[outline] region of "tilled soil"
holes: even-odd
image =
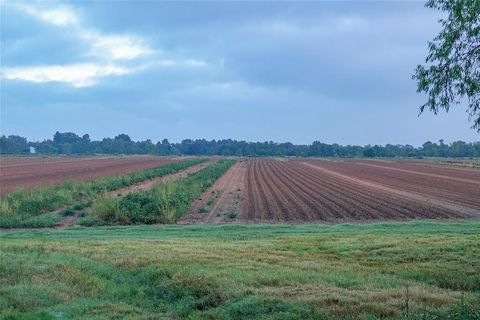
[[[439,170],[439,174],[430,172],[433,168],[420,168],[404,166],[383,168],[384,163],[357,163],[350,161],[295,160],[284,162],[266,159],[256,159],[251,161],[247,170],[245,207],[241,215],[242,220],[252,222],[332,222],[354,222],[384,220],[480,218],[480,185],[475,172],[467,178],[455,170]]]
[[[0,194],[10,191],[20,187],[29,189],[35,187],[54,184],[60,184],[67,180],[72,180],[81,181],[94,179],[102,176],[113,175],[151,168],[181,160],[171,158],[147,156],[133,156],[129,157],[101,158],[98,157],[82,158],[51,157],[49,158],[19,158],[18,163],[14,163],[14,158],[10,157],[1,159],[0,172]]]
[[[239,218],[242,210],[244,184],[248,165],[246,160],[238,160],[236,164],[231,167],[223,176],[216,181],[214,185],[207,190],[201,197],[194,202],[189,212],[183,216],[178,224],[219,224],[240,222]]]

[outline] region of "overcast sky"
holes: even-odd
[[[290,141],[296,143],[310,143],[315,140],[344,144],[376,144],[397,143],[419,145],[426,141],[452,140],[479,141],[480,135],[470,128],[465,106],[456,106],[450,113],[418,115],[418,107],[426,98],[417,92],[411,76],[416,65],[422,62],[427,52],[427,44],[439,31],[439,13],[423,7],[423,2],[218,2],[174,3],[154,1],[136,2],[99,1],[95,2],[25,2],[1,1],[1,134],[20,134],[32,140],[51,138],[55,131],[72,131],[78,134],[89,133],[93,140],[126,132],[134,139],[167,139],[174,141],[189,138]]]

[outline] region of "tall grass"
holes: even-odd
[[[30,219],[35,216],[54,211],[66,205],[70,205],[79,201],[96,197],[100,194],[132,185],[149,179],[174,173],[189,167],[206,161],[206,159],[190,159],[183,161],[164,165],[157,167],[115,176],[109,176],[86,182],[81,182],[67,181],[62,184],[36,188],[31,190],[21,189],[8,193],[0,197],[0,227],[10,227],[15,225],[14,221],[22,221]]]
[[[174,223],[188,210],[192,202],[204,192],[235,163],[235,160],[220,160],[194,174],[190,175],[185,178],[165,183],[160,183],[145,191],[140,191],[132,192],[122,198],[112,198],[106,197],[98,198],[92,209],[92,217],[104,223],[101,224],[142,224],[165,223]],[[91,220],[87,219],[89,225]]]

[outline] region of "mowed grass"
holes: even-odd
[[[82,228],[58,230],[34,230],[13,232],[1,235],[0,312],[4,318],[88,319],[157,319],[161,318],[216,319],[329,319],[333,318],[356,319],[392,318],[411,319],[480,319],[480,221],[438,222],[416,221],[399,223],[319,225],[138,226]]]

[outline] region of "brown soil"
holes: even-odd
[[[408,172],[410,169],[394,170],[341,161],[306,160],[282,162],[264,159],[254,159],[247,168],[246,191],[246,203],[240,219],[249,222],[332,222],[418,219],[450,219],[480,217],[480,201],[477,179],[472,182],[460,181],[446,177],[440,177],[446,173],[429,175]],[[451,196],[445,198],[446,193]]]
[[[412,193],[415,193],[425,197],[431,197],[480,210],[480,179],[479,170],[475,169],[461,169],[427,166],[412,166],[401,163],[394,167],[393,164],[388,164],[389,168],[384,164],[372,166],[355,161],[339,162],[334,163],[326,161],[316,160],[305,160],[309,163],[344,175]],[[466,176],[464,171],[470,171]],[[433,170],[438,169],[439,174]]]
[[[29,189],[34,187],[55,184],[59,184],[67,180],[74,180],[81,181],[94,179],[103,176],[120,174],[154,167],[178,161],[177,159],[163,157],[143,156],[130,156],[132,157],[99,158],[101,157],[79,158],[58,157],[40,158],[18,158],[18,163],[14,163],[14,157],[2,157],[0,168],[0,194],[10,191],[20,187]]]
[[[439,164],[439,163],[430,161],[410,160],[357,160],[346,160],[347,163],[371,165],[374,166],[378,166],[382,168],[386,168],[404,170],[415,172],[418,174],[428,174],[445,178],[456,179],[465,179],[479,183],[480,183],[480,171],[479,169],[464,167],[451,167]]]
[[[238,219],[242,210],[244,184],[248,165],[246,160],[238,160],[236,164],[231,167],[223,176],[216,181],[214,185],[207,190],[201,197],[194,202],[190,210],[178,223],[181,224],[217,224],[238,222]]]

